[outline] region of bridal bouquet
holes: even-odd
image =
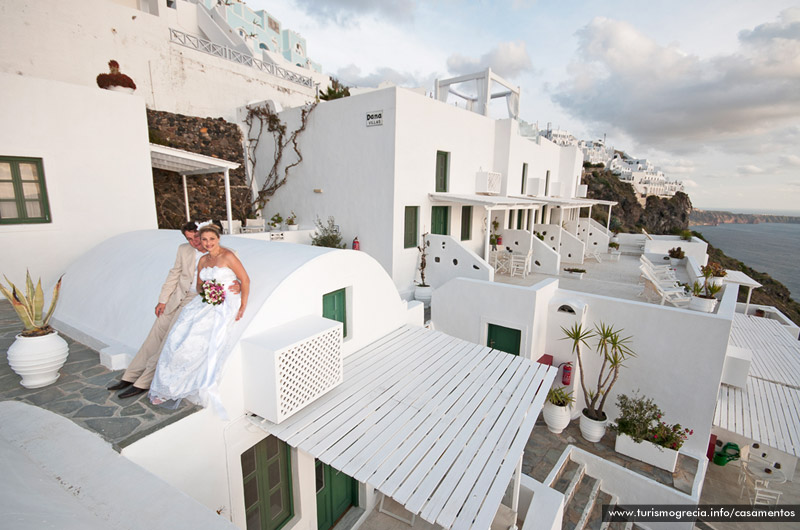
[[[225,287],[214,280],[208,280],[203,283],[202,301],[211,305],[218,305],[224,302],[225,296]]]

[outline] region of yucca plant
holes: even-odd
[[[588,418],[598,421],[603,421],[607,418],[603,410],[606,400],[611,389],[618,379],[623,363],[627,358],[637,356],[628,345],[632,337],[624,337],[620,335],[621,331],[601,322],[595,325],[594,330],[584,330],[581,324],[577,323],[570,328],[561,327],[565,335],[562,340],[570,340],[572,344],[572,350],[577,355],[580,373],[580,381],[586,405],[584,413]],[[596,389],[588,389],[585,380],[585,372],[582,361],[581,345],[588,347],[589,338],[597,338],[596,350],[602,357],[602,362],[598,376]]]
[[[24,293],[19,289],[4,275],[5,280],[9,285],[9,289],[0,282],[0,290],[11,303],[24,326],[24,331],[20,334],[25,337],[30,337],[46,335],[54,331],[49,322],[57,303],[62,279],[59,279],[54,289],[50,306],[47,312],[43,317],[44,295],[41,285],[41,277],[35,288],[28,270],[26,277]]]

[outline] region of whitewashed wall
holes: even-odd
[[[704,241],[694,236],[691,241],[682,240],[679,236],[659,235],[654,235],[652,239],[645,239],[645,252],[650,253],[667,254],[670,249],[680,247],[685,253],[687,257],[692,257],[700,265],[706,265],[708,260],[707,250],[708,244]]]
[[[487,324],[492,323],[522,330],[522,354],[535,360],[546,353],[554,356],[553,366],[570,361],[577,365],[568,340],[562,340],[561,326],[568,327],[582,318],[588,328],[601,321],[623,330],[623,336],[633,336],[631,344],[638,357],[629,360],[605,405],[609,418],[616,418],[615,395],[640,389],[659,404],[665,413],[665,421],[694,429],[683,450],[699,457],[705,454],[713,418],[736,295],[734,289],[727,293],[717,314],[706,314],[693,311],[558,289],[556,280],[548,280],[527,288],[470,280],[456,279],[437,289],[432,298],[432,320],[436,329],[467,340],[485,344]],[[596,377],[601,359],[593,350],[585,351],[583,358],[589,381]],[[573,388],[579,401],[576,411],[583,406],[577,371],[573,371]],[[576,316],[557,312],[561,305],[568,305],[576,309]]]
[[[0,225],[0,244],[5,250],[0,257],[0,270],[14,282],[23,282],[26,267],[34,277],[41,275],[45,286],[54,282],[78,256],[112,235],[127,231],[157,227],[144,101],[134,96],[28,77],[0,74],[0,120],[4,125],[0,131],[0,143],[4,155],[42,158],[52,222],[44,224]]]
[[[96,88],[96,75],[108,72],[107,62],[113,58],[120,63],[122,72],[131,77],[137,85],[137,94],[145,100],[149,108],[195,116],[220,116],[234,121],[236,108],[251,100],[273,98],[285,106],[298,105],[313,100],[317,91],[262,72],[254,68],[229,61],[169,42],[169,27],[200,37],[197,23],[197,5],[181,0],[177,0],[177,10],[160,6],[158,16],[108,0],[82,0],[78,2],[23,0],[0,3],[0,49],[10,51],[0,55],[0,72],[45,78]],[[282,66],[306,76],[311,76],[324,87],[329,77],[287,64]]]

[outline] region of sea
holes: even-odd
[[[727,255],[737,259],[754,269],[768,274],[785,285],[790,291],[794,300],[800,300],[800,270],[797,265],[800,261],[800,224],[766,223],[757,224],[722,224],[715,226],[694,226],[689,228],[701,233],[714,246],[720,249]]]

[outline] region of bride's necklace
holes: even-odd
[[[208,260],[210,265],[216,264],[217,260],[217,258],[221,255],[221,251],[214,255],[210,253],[208,254],[209,258],[209,260]]]

